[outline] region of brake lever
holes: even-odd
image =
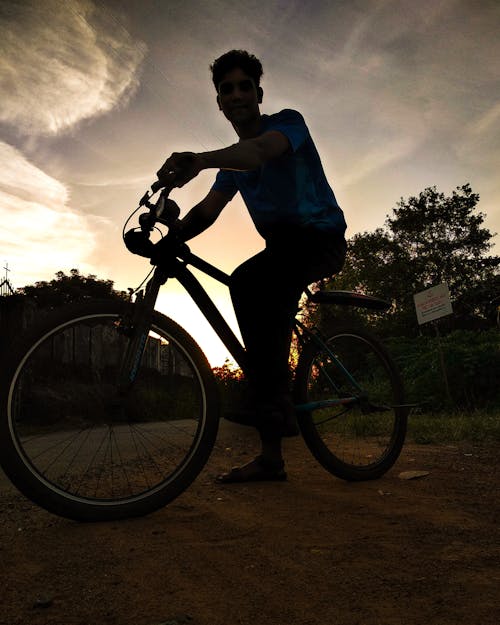
[[[153,193],[150,194],[149,191],[146,191],[142,198],[140,199],[139,203],[139,207],[143,206],[147,206],[150,207],[149,204],[149,199],[152,197]]]

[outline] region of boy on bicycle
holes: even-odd
[[[263,451],[257,458],[218,477],[220,483],[286,479],[282,454],[282,437],[296,435],[298,431],[291,395],[288,363],[292,324],[301,294],[307,285],[338,272],[344,263],[346,249],[344,216],[328,183],[317,151],[301,114],[289,109],[268,116],[259,112],[264,93],[259,83],[263,73],[261,62],[247,51],[233,50],[215,60],[211,68],[219,108],[232,125],[240,141],[220,150],[199,153],[185,152],[172,154],[157,173],[160,183],[183,186],[205,168],[219,169],[214,184],[204,199],[190,210],[177,226],[176,233],[180,240],[187,241],[208,228],[239,190],[257,230],[265,240],[265,249],[239,266],[231,276],[230,293],[247,354],[245,373],[251,392],[251,403],[248,410],[236,412],[227,419],[259,428]]]

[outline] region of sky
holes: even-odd
[[[446,194],[468,182],[480,198],[479,207],[492,234],[500,231],[500,37],[500,3],[496,0],[277,0],[39,0],[0,0],[0,259],[14,288],[53,278],[57,271],[75,269],[113,280],[117,289],[139,286],[151,268],[147,260],[127,253],[121,238],[123,224],[155,177],[155,173],[172,151],[218,149],[238,141],[233,129],[218,109],[208,67],[213,60],[230,49],[247,49],[258,57],[264,65],[262,113],[272,113],[288,107],[302,112],[322,159],[323,166],[348,222],[347,237],[380,227],[401,198],[408,198],[433,185]],[[189,243],[192,250],[228,273],[264,246],[240,199],[234,199],[210,229]],[[203,348],[212,365],[221,365],[229,354],[180,286],[170,280],[161,293],[156,307],[182,324]],[[209,169],[170,196],[180,204],[183,215],[208,192],[217,171]],[[226,287],[208,278],[202,282],[235,331],[237,327]],[[496,236],[494,254],[500,249]]]

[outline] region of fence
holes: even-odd
[[[121,357],[120,347],[123,346],[123,339],[111,325],[89,323],[70,327],[66,330],[58,333],[41,347],[39,356],[49,362],[71,365],[90,365],[98,368],[116,364]],[[0,297],[0,348],[3,349],[6,344],[16,333],[25,332],[44,312],[39,310],[33,301],[23,297],[12,296],[10,297]],[[188,376],[192,374],[185,357],[172,345],[150,335],[143,357],[143,365],[162,374]]]
[[[18,295],[12,295],[8,296],[0,296],[0,347],[4,344],[6,339],[10,338],[16,333],[26,331],[29,326],[33,324],[37,317],[40,313],[33,301]]]

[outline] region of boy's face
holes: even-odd
[[[260,117],[259,103],[262,101],[262,90],[256,86],[252,78],[239,68],[236,68],[225,74],[218,86],[218,93],[217,100],[220,109],[228,120],[236,127],[248,125]]]

